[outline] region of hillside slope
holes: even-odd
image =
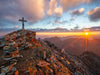
[[[100,75],[100,57],[95,54],[92,52],[85,52],[80,56],[83,62],[88,66],[90,71],[93,73],[95,74],[93,75]]]
[[[12,32],[14,33],[9,34],[2,39],[1,45],[3,48],[3,54],[0,55],[0,57],[2,60],[2,62],[0,64],[0,69],[1,75],[3,74],[6,75],[15,75],[19,73],[19,75],[91,75],[88,68],[87,67],[80,59],[67,53],[63,52],[59,49],[53,45],[53,46],[46,42],[45,41],[37,40],[35,38],[34,32],[25,30],[26,31],[19,30],[21,31]],[[32,35],[29,35],[30,34]]]

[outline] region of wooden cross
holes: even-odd
[[[24,17],[21,18],[23,19],[20,19],[18,20],[22,22],[22,30],[24,30],[24,22],[26,22],[28,21],[24,19]]]

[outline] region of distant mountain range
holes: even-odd
[[[84,52],[85,52],[85,40],[87,39],[83,38],[75,37],[76,38],[71,37],[67,38],[68,37],[64,38],[63,37],[63,41],[60,37],[52,37],[51,38],[47,38],[43,39],[46,40],[56,45],[58,48],[63,49],[64,49],[70,53],[74,55],[75,55],[79,56],[80,55]],[[87,42],[87,51],[89,51],[95,53],[100,56],[100,39],[88,39]]]

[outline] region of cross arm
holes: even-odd
[[[19,19],[19,21],[27,22],[27,20],[25,20]]]

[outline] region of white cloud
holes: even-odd
[[[80,8],[79,11],[81,13],[85,11],[85,9],[84,8]]]

